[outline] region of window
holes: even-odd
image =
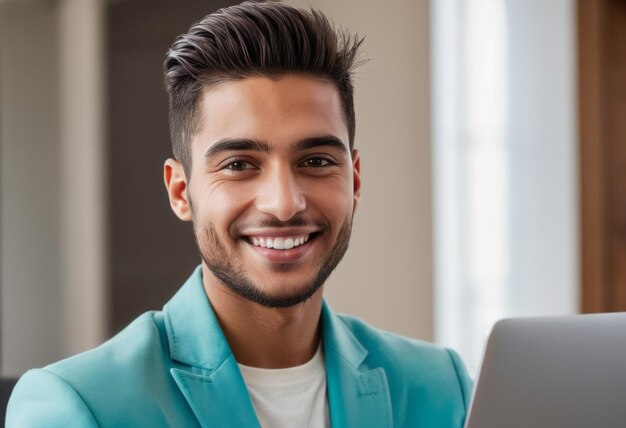
[[[571,313],[578,309],[577,177],[576,172],[575,76],[573,52],[574,5],[572,0],[514,2],[502,0],[440,0],[432,3],[434,204],[435,208],[435,335],[438,342],[459,351],[474,375],[479,367],[485,340],[494,322],[503,317]]]

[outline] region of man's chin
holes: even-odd
[[[295,284],[289,284],[288,280],[282,281],[278,281],[274,276],[271,283],[261,287],[248,280],[243,280],[239,277],[237,281],[225,276],[220,277],[219,272],[213,272],[228,289],[245,299],[265,307],[272,308],[289,308],[305,302],[315,295],[321,289],[323,282],[318,277],[308,282]]]
[[[230,288],[238,294],[243,297],[262,306],[270,308],[289,308],[306,302],[312,298],[316,293],[321,292],[321,288],[322,284],[314,283],[305,286],[299,285],[290,286],[283,283],[261,289],[254,287],[253,289],[237,287],[239,289]]]
[[[311,293],[313,294],[299,295],[266,296],[255,302],[260,305],[267,308],[289,308],[294,307],[300,305],[305,305],[316,293]]]

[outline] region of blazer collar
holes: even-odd
[[[241,373],[205,292],[202,281],[201,269],[199,266],[191,276],[164,308],[165,323],[172,360],[183,364],[170,370],[172,376],[202,427],[229,426],[260,427],[259,423]]]
[[[331,426],[364,426],[393,427],[392,409],[387,378],[384,368],[367,365],[368,351],[356,337],[344,319],[336,315],[324,300],[322,311],[322,328],[326,363],[327,385],[327,392],[330,406]]]
[[[238,426],[255,427],[259,426],[246,386],[235,359],[204,290],[201,271],[199,266],[163,309],[171,359],[184,365],[170,370],[172,375],[202,426]],[[327,387],[332,426],[372,426],[383,427],[392,426],[391,409],[388,386],[384,368],[370,367],[365,363],[369,352],[354,335],[343,319],[334,314],[325,301],[322,308],[322,325],[327,377]]]
[[[212,371],[221,366],[233,353],[229,346],[209,301],[203,286],[201,266],[198,266],[189,278],[174,296],[164,307],[164,314],[171,358],[174,360],[190,366]]]

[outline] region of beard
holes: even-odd
[[[202,260],[213,274],[228,288],[243,298],[269,308],[284,308],[291,307],[304,302],[313,296],[325,282],[329,276],[342,259],[348,248],[351,234],[352,216],[346,219],[340,229],[336,240],[331,249],[316,266],[315,271],[311,278],[302,285],[295,287],[290,287],[293,291],[284,294],[267,292],[248,275],[241,261],[230,255],[225,245],[221,242],[214,225],[209,222],[207,226],[202,226],[197,223],[194,215],[194,232],[197,244]],[[288,222],[281,222],[277,220],[269,220],[262,222],[261,226],[268,227],[304,226],[311,223],[297,217]],[[288,272],[294,268],[291,264],[277,265],[277,271]],[[236,235],[231,232],[231,237]]]

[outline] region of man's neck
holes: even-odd
[[[204,287],[229,344],[238,363],[249,366],[263,368],[285,368],[304,364],[313,357],[319,344],[321,331],[320,320],[323,286],[311,298],[304,302],[288,308],[268,308],[245,299],[223,285],[204,268]]]

